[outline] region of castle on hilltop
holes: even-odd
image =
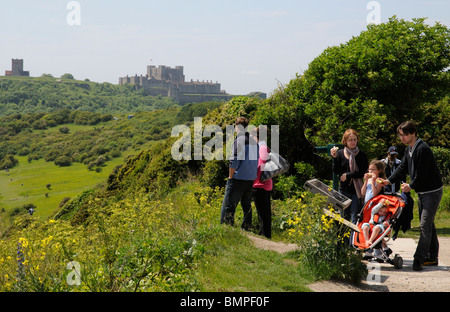
[[[12,59],[12,69],[10,70],[6,70],[5,72],[5,76],[24,76],[28,77],[30,76],[29,71],[23,71],[23,59]]]
[[[173,68],[161,65],[157,66],[149,65],[145,76],[141,75],[137,75],[130,77],[119,77],[119,84],[133,84],[146,90],[148,90],[149,94],[155,96],[159,95],[173,98],[181,104],[209,101],[225,101],[230,100],[233,96],[222,90],[219,82],[205,81],[200,82],[192,80],[188,82],[185,81],[185,76],[183,72],[183,66],[177,66]]]

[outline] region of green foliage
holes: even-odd
[[[177,114],[176,119],[176,124],[184,124],[189,123],[194,121],[194,117],[201,117],[206,115],[210,111],[215,109],[219,107],[222,103],[218,102],[204,102],[200,103],[192,103],[184,105],[181,109]]]
[[[288,237],[299,245],[299,261],[316,279],[339,279],[348,280],[358,283],[367,273],[367,269],[364,263],[361,262],[361,254],[356,252],[347,242],[350,233],[350,229],[324,214],[323,208],[327,208],[333,211],[333,208],[328,206],[324,197],[320,195],[312,195],[305,193],[296,198],[291,198],[285,201],[282,205],[288,205],[289,209],[284,211],[288,211],[286,218],[288,220],[282,223]]]
[[[72,79],[73,81],[74,77],[72,74],[68,73],[64,74],[61,76],[61,79]]]
[[[17,114],[52,112],[63,109],[86,111],[101,113],[129,113],[141,111],[151,111],[155,109],[167,108],[178,104],[171,98],[148,96],[143,89],[136,90],[134,86],[122,85],[115,85],[108,83],[98,83],[74,80],[72,74],[64,74],[61,79],[57,79],[50,77],[33,78],[29,77],[2,77],[0,84],[0,117]]]
[[[83,111],[72,111],[65,109],[53,113],[19,114],[0,118],[0,164],[4,164],[2,168],[7,167],[11,168],[18,164],[13,155],[28,156],[29,161],[43,158],[47,161],[55,161],[56,165],[69,165],[74,162],[85,163],[91,170],[99,170],[107,161],[120,156],[129,149],[139,149],[148,142],[162,140],[170,135],[171,128],[175,123],[174,115],[180,108],[174,107],[164,111],[158,110],[150,112],[136,113],[133,119],[121,118],[115,121],[111,114],[102,114]],[[61,125],[58,132],[53,130]],[[158,131],[153,130],[158,127]]]
[[[201,181],[206,185],[212,187],[224,187],[226,183],[226,180],[228,176],[228,162],[224,160],[217,160],[213,159],[213,160],[205,162],[203,169],[203,172],[201,176]]]
[[[88,204],[95,195],[95,191],[91,189],[81,193],[77,196],[75,198],[66,200],[60,210],[56,213],[54,217],[57,221],[59,219],[66,220],[70,220],[72,224],[82,224],[86,219],[88,215],[87,212],[89,206]]]
[[[445,211],[450,212],[450,186],[446,185],[448,186],[444,186],[444,189],[443,196],[440,203],[439,210],[441,211]]]
[[[447,94],[448,90],[448,75],[442,75],[442,71],[450,65],[450,48],[448,40],[450,33],[447,27],[438,23],[433,26],[425,25],[425,19],[414,19],[410,21],[400,20],[393,16],[388,22],[377,25],[369,25],[367,30],[345,44],[327,49],[317,58],[310,65],[304,76],[304,98],[309,101],[318,102],[322,100],[329,102],[334,95],[347,102],[358,99],[363,101],[370,100],[376,100],[391,109],[398,110],[397,116],[405,117],[421,103],[426,102],[435,102]],[[318,89],[322,91],[319,93],[313,92]]]
[[[314,167],[307,163],[302,162],[294,164],[294,166],[297,172],[296,179],[297,177],[297,184],[303,187],[306,181],[310,180],[316,176],[316,171]]]
[[[113,192],[138,192],[143,190],[156,196],[161,196],[167,193],[176,185],[177,181],[182,180],[187,177],[188,165],[186,161],[178,161],[174,160],[171,154],[171,147],[175,140],[169,139],[161,143],[155,145],[151,150],[143,151],[136,156],[128,159],[125,165],[117,169],[109,176],[107,184],[107,190]]]
[[[222,200],[223,192],[219,189],[212,189],[194,185],[188,189],[180,189],[181,193],[174,193],[163,201],[149,200],[148,195],[143,193],[117,200],[107,200],[97,196],[102,194],[87,191],[82,197],[68,202],[65,217],[42,222],[30,216],[22,216],[15,219],[16,231],[10,231],[9,236],[3,239],[0,249],[0,291],[92,291],[96,292],[111,291],[197,291],[199,286],[194,270],[205,252],[205,244],[223,230],[210,227],[217,214],[211,214],[209,210]],[[68,278],[73,271],[67,264],[75,260],[80,266],[80,285],[70,283]],[[67,213],[78,212],[86,209],[86,217],[78,223],[72,223]],[[21,258],[16,256],[19,247]]]
[[[279,176],[275,179],[274,188],[275,191],[273,195],[274,198],[289,199],[287,198],[298,197],[304,190],[303,186],[305,182],[316,177],[317,172],[313,166],[304,162],[294,163],[295,172],[291,175],[283,175]]]
[[[55,162],[55,165],[63,167],[70,166],[72,163],[72,161],[70,157],[66,156],[59,156],[59,157],[55,159],[54,164]]]
[[[436,103],[424,103],[418,111],[420,111],[423,117],[420,121],[418,125],[420,128],[419,136],[426,141],[429,145],[450,148],[450,138],[448,134],[450,130],[450,96],[447,96]]]
[[[7,154],[2,157],[4,158],[0,158],[0,168],[3,169],[8,169],[12,168],[18,164],[19,163],[17,159],[12,155],[11,154]]]
[[[338,141],[346,128],[355,128],[362,137],[361,146],[372,157],[384,154],[386,147],[396,143],[395,130],[396,126],[406,119],[413,119],[419,123],[436,117],[432,106],[448,94],[450,77],[446,69],[450,64],[449,29],[438,23],[433,26],[426,25],[423,19],[415,19],[411,22],[398,19],[394,17],[389,22],[378,25],[369,25],[368,29],[344,44],[326,49],[322,54],[312,61],[306,71],[291,81],[283,92],[287,93],[286,98],[293,103],[300,102],[303,107],[304,116],[300,121],[308,139],[316,146]],[[429,127],[429,137],[444,137],[444,132],[435,127]],[[445,113],[438,113],[439,118],[448,121],[448,100],[443,104]]]
[[[300,191],[300,186],[296,183],[296,179],[294,175],[282,175],[276,178],[276,182],[274,185],[274,198],[286,199],[292,197],[296,196]]]
[[[10,217],[14,217],[18,215],[22,215],[27,213],[29,209],[35,209],[36,207],[34,204],[30,203],[31,204],[26,204],[22,206],[14,208],[10,211],[9,215]]]
[[[438,167],[442,176],[443,182],[448,185],[450,184],[450,149],[441,147],[431,147]]]

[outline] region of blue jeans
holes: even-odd
[[[420,236],[414,257],[422,262],[426,259],[437,259],[439,250],[439,244],[435,227],[434,221],[443,193],[443,189],[434,192],[423,194],[418,194],[419,213],[420,223]]]
[[[228,179],[227,181],[225,193],[221,209],[221,224],[225,224],[234,225],[234,218],[236,207],[240,201],[243,211],[243,219],[241,227],[245,230],[249,230],[251,228],[252,218],[252,211],[251,204],[252,200],[253,180],[248,180]]]

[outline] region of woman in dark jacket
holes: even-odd
[[[333,159],[333,172],[339,176],[340,182],[339,191],[352,200],[351,206],[345,209],[343,217],[348,220],[356,224],[357,220],[357,216],[361,208],[362,199],[361,190],[363,183],[362,179],[368,168],[368,160],[366,154],[358,148],[359,136],[357,132],[352,129],[348,129],[343,133],[342,144],[344,145],[344,149],[338,151],[337,147],[333,148],[330,152]]]

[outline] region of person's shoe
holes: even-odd
[[[423,266],[437,266],[438,264],[438,260],[437,258],[435,259],[425,259],[423,263]]]
[[[413,270],[416,271],[421,271],[423,270],[423,266],[421,261],[417,259],[414,259],[413,264]]]

